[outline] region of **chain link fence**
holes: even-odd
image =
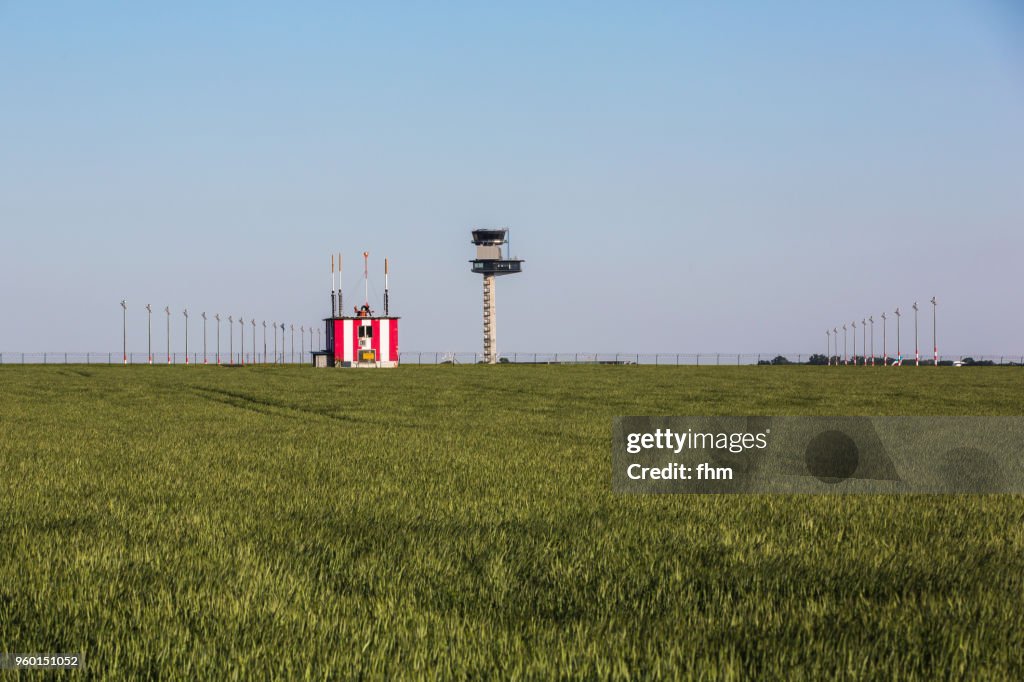
[[[844,365],[844,358],[829,358],[822,354],[804,353],[569,353],[514,352],[499,355],[499,364],[590,364],[613,365],[682,365],[705,366],[769,365],[803,364],[820,365]],[[426,351],[400,352],[400,362],[406,364],[477,364],[483,361],[483,353]],[[1000,365],[1019,366],[1024,365],[1024,355],[988,355],[939,356],[939,365]],[[896,358],[851,356],[845,364],[872,365],[895,364]],[[920,365],[935,365],[930,357],[921,360]],[[915,360],[903,358],[903,365],[913,365]]]
[[[312,351],[297,351],[277,354],[246,353],[224,354],[218,358],[215,353],[178,353],[153,355],[151,359],[148,353],[129,353],[124,357],[121,351],[115,352],[0,352],[0,365],[7,364],[122,364],[143,365],[147,364],[160,365],[214,365],[218,364],[232,366],[246,365],[295,364],[312,364]]]
[[[783,365],[801,364],[822,365],[894,365],[896,358],[872,357],[828,358],[822,354],[788,353],[570,353],[514,352],[499,355],[499,364],[558,364],[690,366]],[[215,353],[176,353],[150,356],[146,353],[133,352],[124,357],[121,352],[0,352],[0,365],[29,364],[49,364],[214,365],[313,365],[314,351],[304,350],[273,354],[253,353],[223,354],[219,359]],[[417,365],[478,364],[483,362],[483,354],[470,352],[406,351],[400,353],[400,363]],[[1024,366],[1024,355],[987,355],[940,355],[939,366]],[[920,365],[934,366],[932,358],[921,358]],[[904,358],[902,365],[913,366],[916,360]]]

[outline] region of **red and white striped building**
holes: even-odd
[[[369,316],[337,317],[325,319],[326,331],[328,364],[344,367],[371,367],[386,368],[397,367],[399,363],[399,354],[398,317],[367,315]]]
[[[354,314],[350,316],[343,315],[343,298],[340,286],[341,254],[332,255],[331,272],[331,317],[324,319],[326,332],[326,346],[320,351],[313,353],[315,367],[338,366],[342,367],[395,368],[399,363],[398,317],[389,315],[388,260],[384,259],[384,282],[383,315],[375,315],[369,304],[369,283],[368,252],[363,252],[364,268],[364,305],[354,308]]]

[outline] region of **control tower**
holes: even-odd
[[[472,243],[477,246],[476,257],[472,262],[472,272],[483,275],[483,320],[484,342],[484,361],[489,364],[497,364],[496,317],[495,286],[494,280],[496,276],[520,273],[523,260],[509,258],[507,252],[503,255],[502,246],[508,244],[508,228],[476,229],[472,231]]]

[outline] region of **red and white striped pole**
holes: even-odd
[[[912,306],[914,313],[915,341],[915,366],[919,366],[920,362],[920,357],[918,335],[918,311],[919,309],[916,300]]]
[[[188,365],[189,364],[188,351],[188,321],[189,317],[187,308],[183,309],[183,313],[185,320],[185,364]]]
[[[856,347],[856,321],[851,321],[852,333],[853,355],[853,364],[856,368],[857,364]]]
[[[867,334],[867,324],[866,319],[862,319],[863,352],[864,356],[864,361],[863,366],[868,366],[868,361],[867,357],[868,353]]]
[[[121,304],[123,311],[123,364],[127,366],[126,338],[126,312],[127,308],[126,299],[122,299]]]
[[[168,306],[166,306],[165,311],[167,323],[167,364],[171,366],[172,362],[170,348],[170,321],[171,313]]]
[[[868,320],[870,324],[871,338],[870,348],[871,350],[871,367],[875,366],[875,358],[873,345],[874,339],[874,323],[873,316],[869,316]]]
[[[883,367],[888,365],[887,351],[886,338],[886,315],[884,311],[881,315],[883,330]]]

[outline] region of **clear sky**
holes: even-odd
[[[392,260],[392,312],[402,316],[401,350],[479,350],[482,283],[469,270],[471,228],[508,225],[525,273],[497,280],[500,351],[743,352],[822,352],[826,328],[885,311],[939,297],[939,349],[944,353],[1024,353],[1024,317],[1020,316],[1024,233],[1024,9],[1009,0],[874,2],[629,2],[177,3],[0,2],[0,350],[117,351],[121,345],[121,297],[129,301],[129,347],[145,351],[145,302],[175,310],[175,348],[180,351],[181,308],[312,325],[329,313],[330,252],[344,252],[347,304],[361,300],[361,251],[369,250],[378,307],[384,255]]]

